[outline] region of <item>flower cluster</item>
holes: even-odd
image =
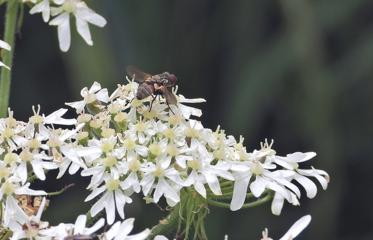
[[[70,28],[70,17],[74,15],[77,30],[79,34],[85,41],[89,45],[93,45],[93,43],[90,32],[89,27],[89,23],[99,27],[104,27],[106,24],[106,20],[101,16],[88,7],[86,3],[82,0],[22,0],[31,5],[30,14],[41,13],[43,18],[44,22],[49,22],[50,25],[57,26],[58,30],[58,37],[59,41],[60,49],[65,52],[70,48],[71,39]]]
[[[202,113],[200,109],[188,105],[204,102],[204,99],[189,99],[177,93],[177,88],[173,92],[178,100],[176,105],[168,105],[163,97],[149,104],[153,100],[151,96],[142,100],[136,98],[138,83],[128,79],[128,84],[120,85],[111,95],[97,83],[81,91],[82,100],[66,104],[74,109],[78,115],[75,120],[62,118],[68,109],[60,109],[46,116],[40,113],[40,108],[33,108],[34,114],[27,123],[15,120],[10,110],[8,118],[0,119],[0,199],[5,209],[3,216],[4,226],[12,230],[14,239],[32,236],[42,236],[59,239],[77,235],[91,235],[102,227],[105,221],[101,219],[89,228],[85,228],[86,216],[79,216],[75,224],[62,224],[50,227],[48,223],[40,220],[45,204],[44,197],[36,211],[29,213],[25,212],[26,207],[20,204],[20,196],[44,196],[47,192],[30,190],[30,182],[36,178],[45,181],[45,171],[58,170],[58,179],[66,173],[73,174],[80,172],[82,176],[90,176],[89,193],[85,201],[95,200],[90,210],[90,215],[94,217],[101,211],[106,211],[106,223],[112,226],[110,230],[100,235],[103,239],[125,239],[133,225],[133,220],[129,219],[115,223],[117,213],[121,219],[125,219],[124,206],[131,203],[133,194],[142,194],[147,202],[158,203],[163,196],[169,206],[173,207],[182,202],[184,196],[196,196],[208,205],[227,206],[234,210],[251,206],[261,201],[272,200],[272,213],[279,215],[285,201],[298,206],[302,187],[305,191],[308,198],[316,197],[317,185],[309,178],[315,178],[325,190],[329,181],[329,176],[325,171],[316,169],[301,169],[300,164],[313,158],[316,154],[312,152],[303,153],[298,152],[282,156],[277,155],[270,142],[263,142],[260,149],[248,153],[241,136],[238,141],[219,127],[215,130],[204,127],[200,121],[196,120]],[[150,234],[149,229],[129,239],[144,239]],[[61,125],[69,125],[75,127],[57,128]],[[224,203],[227,198],[231,203]]]

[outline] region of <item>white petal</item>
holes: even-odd
[[[124,218],[124,207],[126,203],[127,202],[131,202],[131,199],[129,197],[125,196],[123,192],[119,190],[116,190],[115,193],[115,199],[117,211],[119,215],[123,220]]]
[[[87,7],[82,7],[84,8],[78,8],[76,14],[77,18],[81,18],[90,23],[99,27],[103,27],[105,26],[107,22],[106,22],[105,18],[104,18]]]
[[[175,202],[179,202],[180,201],[180,197],[179,195],[174,188],[171,187],[164,179],[160,179],[162,191],[163,191],[166,198],[170,198],[171,200]]]
[[[77,30],[81,37],[85,40],[88,45],[92,46],[93,44],[93,43],[90,32],[89,27],[87,22],[79,18],[76,18],[76,26]]]
[[[105,87],[104,89],[102,89],[96,93],[96,96],[99,101],[106,103],[109,101],[108,91]]]
[[[301,175],[297,175],[295,178],[295,180],[299,182],[304,188],[306,190],[307,196],[307,197],[311,199],[315,197],[317,193],[317,186],[309,179],[308,178]]]
[[[111,225],[112,224],[114,223],[115,217],[115,208],[114,193],[112,192],[108,192],[107,195],[108,195],[106,205],[105,203],[105,208],[107,220],[107,223]]]
[[[272,201],[271,208],[272,213],[277,216],[281,214],[281,211],[283,207],[284,203],[284,197],[280,194],[277,192],[276,192]]]
[[[219,181],[216,175],[211,174],[207,173],[204,174],[207,183],[209,187],[215,195],[219,195],[223,194],[221,192]]]
[[[0,40],[0,48],[2,48],[9,51],[11,50],[11,47],[7,42]]]
[[[150,229],[145,229],[145,230],[137,234],[132,235],[128,237],[128,240],[143,240],[147,238],[151,232]],[[162,238],[157,238],[157,236],[153,239],[156,240],[166,240],[168,239],[164,237]]]
[[[74,228],[74,234],[84,234],[83,230],[85,229],[86,222],[87,218],[86,215],[79,215],[76,220]]]
[[[112,226],[109,230],[110,231],[107,231],[105,235],[105,239],[110,240],[114,239],[115,236],[117,236],[121,226],[121,222],[117,221],[119,222],[117,222],[113,225]]]
[[[120,229],[120,231],[115,239],[121,240],[126,239],[127,239],[128,234],[132,231],[134,223],[134,218],[129,218],[122,222]]]
[[[31,165],[32,165],[33,170],[35,174],[38,178],[39,179],[43,181],[47,178],[46,177],[44,171],[42,167],[41,162],[37,161],[32,161]]]
[[[311,220],[311,216],[310,215],[306,215],[295,222],[285,234],[284,236],[279,239],[282,240],[290,240],[298,236],[309,224]]]
[[[197,192],[202,196],[205,198],[206,198],[206,190],[204,186],[205,185],[200,182],[201,181],[196,181],[194,184],[194,187]]]
[[[71,107],[75,109],[76,109],[77,114],[78,113],[81,113],[83,110],[85,106],[85,102],[83,101],[77,101],[75,102],[65,103],[66,105]]]
[[[249,181],[250,183],[251,173],[250,175],[246,174],[236,174],[235,176],[236,180],[234,184],[233,194],[231,203],[230,205],[230,209],[233,211],[235,211],[241,208],[245,201],[248,187]]]
[[[266,187],[266,183],[267,184],[262,177],[257,176],[255,180],[250,184],[250,189],[254,196],[256,197],[260,197],[264,191]]]
[[[44,123],[47,124],[51,124],[68,125],[73,125],[77,122],[76,119],[65,119],[61,117],[69,110],[62,108],[50,114],[44,118]]]
[[[90,211],[92,216],[93,217],[103,209],[107,203],[108,194],[104,194],[103,197],[100,198],[92,207]]]
[[[0,67],[3,67],[9,70],[10,70],[10,67],[6,65],[2,62],[0,60]]]
[[[87,235],[91,235],[91,234],[96,232],[97,231],[105,225],[105,220],[102,218],[100,219],[91,227],[87,229],[86,228],[85,234]]]
[[[70,26],[70,17],[69,13],[63,13],[50,21],[50,25],[58,25],[58,36],[60,47],[61,50],[65,52],[70,48],[71,39]]]
[[[106,187],[104,186],[100,186],[102,187],[96,188],[88,195],[84,201],[86,202],[91,200],[93,199],[106,190]]]

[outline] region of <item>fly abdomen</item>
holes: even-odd
[[[144,83],[140,85],[139,86],[136,94],[136,98],[140,100],[141,100],[147,97],[152,95],[154,92],[154,86],[152,85],[146,84],[148,83]]]

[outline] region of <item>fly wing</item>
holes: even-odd
[[[127,67],[126,70],[127,73],[130,78],[134,78],[135,81],[139,83],[141,83],[148,79],[152,77],[153,76],[149,74],[142,71],[136,67],[132,65],[131,65]]]
[[[167,87],[163,86],[160,89],[160,90],[163,94],[168,104],[171,104],[176,105],[177,101],[176,97]]]

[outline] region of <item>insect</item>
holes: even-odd
[[[171,111],[170,104],[175,105],[177,102],[176,96],[171,92],[170,88],[176,85],[177,79],[175,75],[168,72],[164,72],[160,74],[152,75],[144,72],[140,70],[134,66],[128,66],[126,69],[127,73],[130,77],[134,78],[134,80],[140,84],[137,91],[136,96],[137,99],[141,100],[149,96],[153,96],[150,106],[150,111],[154,101],[156,97],[161,95],[165,97],[167,104]]]
[[[38,196],[20,195],[18,195],[17,198],[19,206],[23,209],[28,216],[30,216],[34,215],[38,212],[40,205],[42,201],[42,197]],[[47,200],[47,206],[49,201],[50,200]]]

